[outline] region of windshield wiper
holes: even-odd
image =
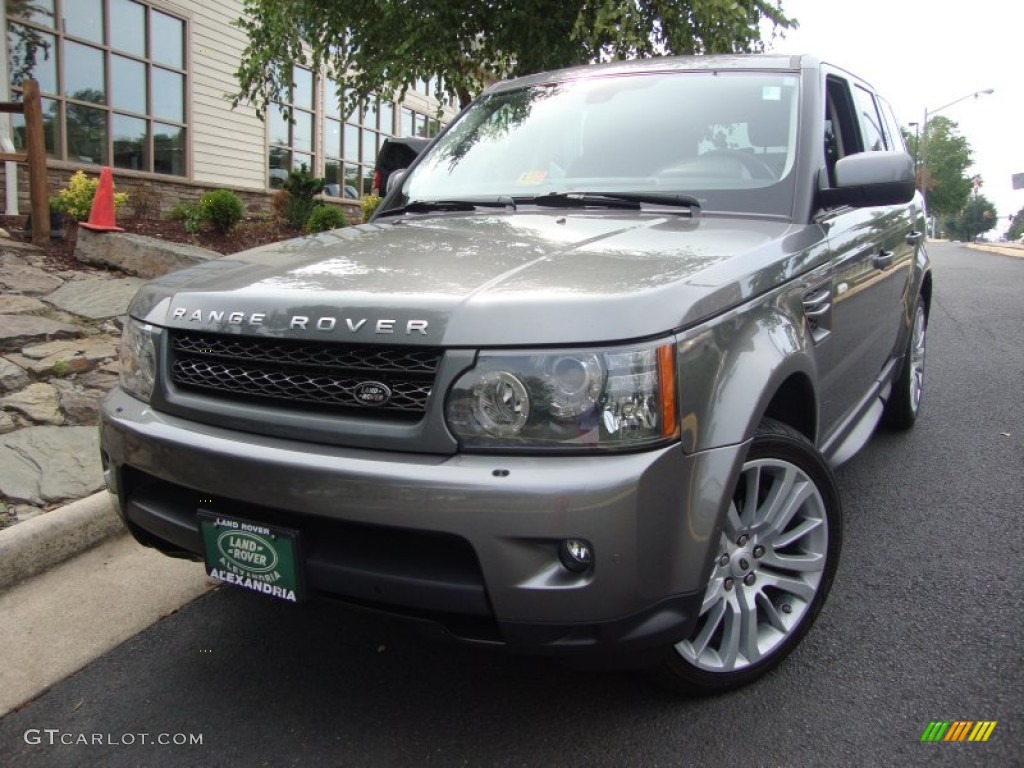
[[[402,206],[382,211],[379,215],[380,217],[410,213],[455,212],[471,212],[481,208],[502,208],[515,210],[515,201],[510,197],[500,196],[492,199],[467,199],[413,200]]]
[[[516,203],[555,207],[599,207],[615,209],[640,210],[648,211],[653,209],[676,208],[687,208],[692,216],[700,215],[700,202],[694,197],[678,193],[614,192],[554,192],[529,198],[516,198]]]

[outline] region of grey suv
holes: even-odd
[[[841,543],[840,501],[831,469],[862,448],[879,422],[909,428],[921,405],[927,316],[932,287],[913,168],[890,109],[868,84],[840,69],[807,57],[732,56],[653,60],[571,69],[492,86],[421,154],[367,224],[248,251],[150,282],[135,297],[123,338],[121,387],[104,402],[101,431],[104,466],[127,526],[139,541],[172,555],[196,558],[224,582],[291,602],[322,595],[427,622],[469,642],[502,644],[518,651],[648,666],[665,685],[707,693],[750,682],[774,666],[798,643],[819,613],[836,571]]]

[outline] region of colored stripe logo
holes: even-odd
[[[920,742],[961,742],[965,741],[978,742],[988,741],[998,721],[931,721],[923,732]]]

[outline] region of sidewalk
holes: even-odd
[[[974,250],[981,250],[1018,258],[1024,258],[1024,245],[1016,243],[973,243],[966,246]]]
[[[40,250],[16,241],[0,240],[0,512],[7,526],[0,528],[0,631],[0,717],[42,694],[45,690],[212,587],[201,564],[169,558],[141,546],[128,536],[105,489],[100,466],[96,411],[100,399],[117,381],[118,320],[143,280],[85,266],[56,270],[49,268]]]
[[[200,563],[173,559],[137,544],[132,538],[122,533],[45,572],[0,593],[0,646],[3,650],[0,678],[0,718],[42,694],[46,690],[213,587]],[[66,513],[68,507],[42,517],[55,518]]]

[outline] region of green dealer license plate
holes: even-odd
[[[198,515],[204,548],[206,569],[209,576],[226,583],[292,602],[299,602],[304,596],[300,565],[298,532],[238,518],[223,516],[200,510]]]

